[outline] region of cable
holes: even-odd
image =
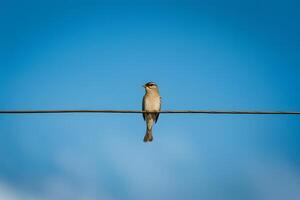
[[[294,111],[230,111],[210,110],[163,110],[165,111],[160,111],[159,113],[164,114],[243,114],[252,115],[256,114],[265,115],[299,115],[300,113],[300,112]],[[5,110],[0,110],[0,114],[32,114],[59,113],[153,113],[151,112],[144,111],[138,110]],[[158,113],[159,112],[152,112],[154,113]]]

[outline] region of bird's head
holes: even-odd
[[[155,84],[157,83],[152,82],[149,82],[144,85],[143,86],[148,93],[148,91],[152,91],[156,90],[157,92],[158,88],[159,87]]]

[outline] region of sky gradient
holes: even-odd
[[[154,2],[136,2],[116,1],[112,3],[93,1],[0,1],[0,109],[140,109],[144,91],[141,85],[152,80],[158,84],[162,98],[162,109],[198,109],[300,111],[300,37],[300,21],[299,4],[295,1],[214,1],[210,3]],[[143,144],[145,124],[140,114],[47,114],[41,115],[0,115],[0,200],[102,199],[106,200],[131,199],[210,199],[215,200],[300,199],[300,116],[265,116],[162,114],[154,128],[154,141],[150,144]]]

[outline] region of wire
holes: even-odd
[[[256,114],[263,115],[299,115],[300,113],[300,112],[294,111],[231,111],[209,110],[167,110],[156,112],[150,112],[138,110],[0,110],[0,114],[33,114],[60,113],[151,113],[172,114],[235,114],[258,115]]]

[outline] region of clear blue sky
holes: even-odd
[[[300,38],[300,23],[299,4],[294,1],[213,1],[206,3],[129,2],[104,3],[83,1],[11,1],[5,0],[0,2],[0,109],[141,109],[141,103],[144,92],[141,85],[149,81],[154,81],[159,85],[163,102],[162,109],[278,110],[300,111]],[[154,143],[144,145],[142,141],[146,126],[140,114],[49,114],[45,115],[0,115],[0,200],[102,199],[106,200],[173,199],[251,200],[256,199],[300,199],[300,116],[222,116],[200,115],[162,115],[154,129]]]

